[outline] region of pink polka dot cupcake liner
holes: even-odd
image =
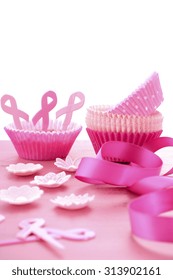
[[[143,84],[124,100],[119,104],[116,105],[109,109],[110,112],[117,114],[133,115],[137,115],[146,116],[155,112],[158,107],[159,107],[163,100],[163,94],[162,90],[158,73],[154,72]]]

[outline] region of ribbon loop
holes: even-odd
[[[13,96],[9,95],[3,95],[1,99],[1,106],[4,112],[5,112],[12,115],[13,116],[13,120],[16,128],[18,129],[22,129],[22,125],[21,124],[20,118],[24,119],[25,121],[29,121],[29,115],[23,111],[22,111],[17,108],[17,104],[15,98]],[[8,101],[10,102],[10,106],[6,105],[7,100]]]
[[[133,200],[129,205],[129,214],[131,226],[131,229],[134,235],[144,239],[156,241],[167,242],[173,242],[173,219],[170,217],[161,216],[161,214],[168,211],[173,210],[173,188],[169,189],[166,189],[153,192],[149,193],[150,194],[143,195]]]
[[[71,121],[72,117],[73,111],[80,109],[83,105],[85,101],[85,97],[83,93],[79,92],[75,92],[69,97],[68,104],[66,107],[64,107],[56,112],[56,119],[64,114],[66,114],[64,121],[62,126],[63,130],[66,130]],[[80,101],[77,103],[75,103],[76,96]]]
[[[109,184],[119,186],[123,186],[129,187],[139,180],[146,177],[159,175],[161,170],[162,165],[162,161],[159,157],[149,150],[130,143],[117,141],[111,141],[103,144],[101,149],[98,154],[96,158],[91,158],[87,157],[82,159],[80,163],[77,171],[75,175],[77,179],[88,183],[101,184]],[[106,159],[111,157],[114,158],[126,159],[125,160],[132,163],[126,165],[111,161]]]
[[[57,102],[57,98],[56,93],[52,91],[47,91],[42,97],[41,106],[41,110],[37,112],[33,118],[32,119],[33,124],[36,125],[39,120],[42,119],[42,130],[47,131],[49,124],[49,112],[56,106]],[[49,102],[48,103],[48,98],[49,98],[53,99]]]

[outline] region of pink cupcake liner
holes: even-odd
[[[115,114],[138,115],[141,116],[146,116],[155,112],[158,107],[159,107],[163,100],[163,94],[160,82],[158,73],[154,72],[149,79],[128,97],[119,104],[115,106],[114,106],[108,111]]]
[[[137,133],[139,132],[134,133],[120,132],[109,132],[97,131],[87,128],[86,129],[87,132],[94,149],[95,153],[99,153],[98,152],[103,144],[106,142],[111,141],[122,141],[132,143],[141,146],[145,143],[153,139],[157,138],[161,135],[162,131],[163,130],[148,133],[142,132],[144,133]]]
[[[65,158],[69,152],[74,142],[82,129],[82,127],[76,124],[71,125],[67,131],[46,131],[26,130],[26,128],[31,126],[31,124],[23,123],[24,130],[19,130],[15,128],[13,124],[8,126],[4,128],[6,132],[11,140],[20,158],[31,160],[37,160],[41,161],[50,160],[54,160],[58,157],[61,158]]]

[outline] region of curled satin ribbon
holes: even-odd
[[[129,205],[129,213],[132,233],[137,236],[141,238],[154,241],[169,242],[173,242],[173,218],[164,216],[161,216],[161,214],[168,211],[173,210],[173,189],[171,188],[149,193],[150,194],[143,195],[138,198],[133,200]],[[173,180],[171,185],[173,186]]]
[[[42,129],[43,131],[47,131],[49,124],[49,112],[56,106],[57,102],[57,98],[56,93],[52,91],[48,91],[42,96],[41,105],[41,110],[37,112],[33,118],[32,119],[33,124],[36,125],[37,122],[41,119],[42,119]],[[49,103],[48,100],[50,98],[52,99]]]
[[[79,92],[75,92],[69,97],[68,104],[67,106],[62,108],[56,112],[56,119],[64,114],[66,115],[61,129],[66,130],[71,121],[72,117],[73,111],[80,109],[84,104],[85,100],[85,97],[83,93]],[[77,103],[75,103],[76,96],[80,101]]]
[[[22,129],[22,127],[21,123],[20,118],[24,119],[25,121],[29,121],[29,115],[23,111],[22,111],[18,109],[16,101],[14,97],[10,95],[3,95],[1,98],[1,106],[4,112],[5,112],[12,115],[13,116],[13,120],[16,128],[18,129]],[[10,106],[9,106],[5,103],[9,102],[10,104]]]
[[[157,155],[145,148],[130,143],[117,141],[111,141],[103,144],[102,147],[96,157],[97,158],[91,158],[87,157],[82,159],[80,163],[77,171],[75,176],[78,179],[85,182],[95,184],[110,184],[118,186],[131,186],[137,181],[143,178],[150,176],[159,175],[161,170],[162,165],[162,161]],[[110,158],[113,159],[119,158],[126,161],[132,162],[128,165],[121,164],[113,161],[105,160]]]
[[[173,218],[169,217],[161,216],[162,212],[173,210],[173,189],[171,188],[173,185],[173,178],[166,176],[173,173],[173,167],[168,171],[164,175],[160,176],[161,169],[163,162],[154,152],[155,152],[165,147],[169,147],[173,146],[173,138],[167,137],[160,137],[149,142],[143,147],[128,143],[127,142],[111,141],[104,144],[95,158],[83,158],[80,163],[76,174],[76,178],[85,182],[95,184],[110,184],[118,186],[126,186],[128,190],[133,192],[141,196],[133,200],[129,204],[129,213],[132,233],[141,238],[158,241],[173,242]],[[116,158],[130,162],[129,165],[113,162]]]

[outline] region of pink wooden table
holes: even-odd
[[[0,260],[7,260],[11,259],[38,260],[46,259],[77,260],[124,260],[137,259],[141,260],[164,259],[172,259],[171,255],[166,253],[158,252],[151,247],[142,246],[132,237],[131,233],[127,205],[136,196],[123,188],[119,188],[108,185],[94,186],[79,181],[73,177],[64,185],[58,188],[52,189],[41,188],[45,191],[41,199],[29,205],[17,206],[11,205],[4,202],[0,202],[0,214],[6,217],[5,221],[0,224],[0,240],[14,238],[19,229],[17,228],[20,221],[26,218],[44,218],[46,221],[46,226],[63,229],[77,228],[81,227],[90,229],[96,232],[96,237],[88,241],[74,241],[60,240],[65,247],[65,250],[54,250],[48,246],[43,242],[36,242],[0,247]],[[6,188],[12,185],[18,186],[29,183],[33,179],[33,175],[28,177],[18,177],[8,173],[5,167],[11,163],[24,162],[28,162],[19,158],[10,141],[0,141],[0,188]],[[49,201],[58,195],[67,195],[71,193],[82,194],[87,193],[91,195],[95,194],[95,200],[87,207],[80,210],[75,210],[71,211],[58,208]],[[76,141],[70,153],[72,157],[87,156],[94,156],[94,152],[90,141]],[[55,166],[53,161],[39,162],[45,167],[38,173],[42,175],[50,171],[55,172],[61,171]]]

